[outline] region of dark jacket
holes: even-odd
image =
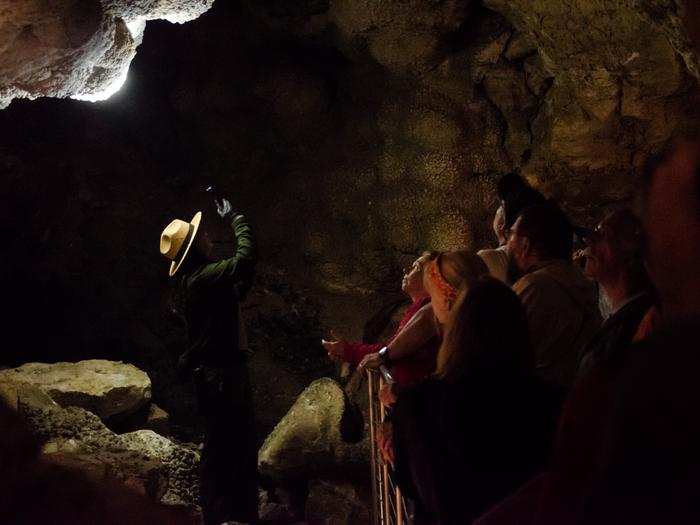
[[[438,521],[443,525],[467,523],[546,466],[560,404],[556,389],[533,377],[504,371],[474,371],[457,383],[432,379],[401,395],[397,402],[392,418],[397,481],[403,492],[415,502],[417,517],[427,523]]]
[[[183,356],[184,361],[192,368],[202,364],[207,365],[224,366],[238,362],[241,358],[238,345],[239,339],[239,304],[246,296],[253,282],[256,257],[254,240],[249,225],[240,215],[231,221],[237,243],[236,253],[231,257],[217,262],[201,265],[189,275],[183,276],[184,314],[187,323],[189,346]]]
[[[581,523],[598,525],[695,524],[700,523],[700,510],[697,493],[700,482],[700,434],[698,374],[700,370],[700,317],[670,324],[628,353],[619,378],[618,395],[614,402],[601,472]]]
[[[594,366],[601,365],[616,367],[621,359],[623,359],[644,315],[654,303],[654,298],[651,293],[645,292],[632,300],[606,319],[600,328],[586,345],[583,351],[579,368],[579,375],[591,370]]]

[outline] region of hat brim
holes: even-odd
[[[193,230],[190,236],[182,256],[177,261],[173,261],[170,266],[169,275],[170,277],[174,276],[177,271],[183,262],[186,258],[198,231],[199,226],[201,221],[202,213],[200,210],[194,216],[190,222],[193,227]]]

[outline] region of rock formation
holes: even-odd
[[[181,23],[196,18],[212,6],[213,0],[194,2],[183,0],[91,0],[85,1],[61,0],[50,4],[37,0],[11,0],[0,5],[0,25],[2,32],[0,49],[0,108],[6,107],[13,98],[36,98],[41,96],[72,97],[84,100],[101,100],[113,94],[123,83],[141,38],[147,20],[162,19]]]
[[[28,363],[17,368],[0,371],[0,387],[9,384],[7,388],[18,388],[12,385],[27,384],[37,386],[61,406],[74,406],[81,407],[92,412],[104,420],[114,417],[129,415],[150,402],[151,396],[151,382],[147,374],[130,364],[103,360],[87,360],[76,363],[61,362],[52,364],[38,363]]]
[[[367,435],[364,440],[356,444],[347,444],[341,436],[341,420],[346,410],[346,400],[343,391],[336,382],[328,378],[322,378],[309,385],[267,438],[260,449],[258,457],[259,471],[261,476],[272,482],[283,483],[296,479],[306,479],[359,465],[368,468],[369,450]]]
[[[150,22],[124,88],[105,104],[87,104],[62,100],[17,100],[0,112],[0,173],[4,180],[0,216],[8,256],[0,264],[5,299],[1,316],[6,365],[15,366],[27,360],[107,358],[135,362],[153,378],[154,396],[173,416],[175,431],[193,423],[196,406],[188,387],[176,384],[172,364],[185,345],[185,330],[169,313],[167,274],[154,243],[167,222],[212,205],[197,198],[202,188],[215,183],[248,216],[261,243],[259,277],[244,313],[252,326],[255,371],[260,405],[275,415],[263,415],[265,434],[310,379],[327,375],[327,360],[317,344],[320,334],[341,324],[359,338],[366,318],[399,295],[400,269],[423,249],[481,248],[494,243],[489,223],[495,206],[494,181],[507,171],[518,171],[563,204],[576,222],[591,226],[611,207],[631,201],[644,162],[671,138],[698,125],[698,63],[678,19],[684,14],[677,0],[534,1],[400,0],[230,2],[219,0],[196,20],[184,25]],[[177,4],[173,1],[52,2],[53,10],[40,11],[41,1],[5,2],[0,10],[0,79],[0,96],[65,96],[92,84],[88,60],[101,65],[94,79],[115,77],[117,64],[126,64],[140,39],[128,28]],[[216,239],[223,255],[232,251],[231,238]],[[186,2],[201,12],[212,2]],[[48,61],[64,57],[55,69]]]
[[[198,503],[198,451],[192,447],[186,447],[148,430],[141,430],[119,435],[108,429],[95,414],[79,407],[50,408],[27,405],[23,409],[23,414],[33,432],[44,445],[44,452],[49,455],[56,464],[75,467],[82,466],[89,472],[98,476],[103,472],[113,473],[114,478],[139,489],[142,493],[165,503],[195,507]]]
[[[197,467],[199,459],[198,451],[194,447],[187,448],[147,429],[120,434],[116,434],[106,427],[102,420],[122,419],[143,407],[143,424],[162,432],[167,428],[167,415],[160,408],[150,405],[151,383],[147,375],[133,365],[103,360],[90,360],[76,363],[28,363],[17,368],[0,370],[0,399],[22,414],[43,446],[44,459],[56,465],[86,472],[90,477],[98,480],[109,477],[157,501],[196,507],[198,500],[198,486]]]

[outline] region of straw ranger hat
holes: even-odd
[[[201,211],[197,212],[189,223],[178,219],[173,220],[163,231],[160,238],[160,253],[172,261],[169,272],[171,277],[175,274],[187,255],[198,230],[202,215]]]

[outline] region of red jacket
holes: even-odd
[[[422,348],[412,355],[397,362],[392,365],[391,371],[397,383],[402,386],[412,386],[422,381],[434,371],[436,363],[436,357],[440,342],[440,338],[436,335],[427,342]],[[365,344],[361,343],[347,342],[343,359],[354,366],[359,365],[365,355],[375,353],[388,344],[402,331],[405,326],[421,308],[430,302],[430,298],[426,297],[411,304],[404,314],[393,338],[386,343]]]

